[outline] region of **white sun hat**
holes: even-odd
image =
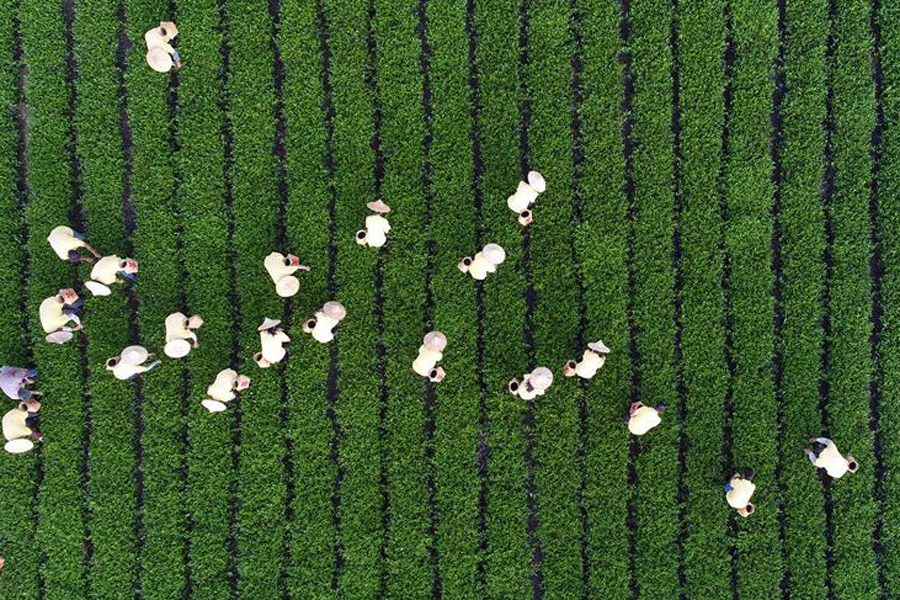
[[[377,200],[379,201],[369,202],[366,206],[371,210],[380,213],[386,213],[390,212],[390,208],[381,200]]]
[[[447,341],[446,337],[441,331],[432,331],[424,336],[423,345],[430,350],[440,352],[446,347]]]
[[[543,177],[539,172],[535,171],[530,171],[527,176],[528,183],[535,191],[539,193],[543,193],[546,189],[546,183]]]
[[[497,244],[492,243],[487,245],[482,249],[482,254],[486,260],[493,265],[498,265],[504,262],[506,255],[504,249]]]
[[[331,301],[324,304],[322,309],[325,315],[333,320],[340,321],[346,316],[346,308],[339,302],[335,301]]]
[[[200,403],[211,413],[221,412],[226,410],[226,405],[222,402],[210,399],[205,399]]]
[[[270,318],[266,317],[262,325],[258,327],[258,331],[264,331],[272,328],[279,325],[282,322],[279,320],[274,320]]]
[[[547,367],[537,367],[530,375],[528,379],[532,386],[538,389],[546,389],[553,383],[553,374]]]
[[[60,330],[49,334],[45,338],[47,342],[57,344],[63,344],[67,342],[72,339],[73,333],[65,331]]]
[[[187,355],[191,349],[191,343],[184,339],[176,339],[165,344],[164,353],[171,358],[181,358]]]
[[[285,298],[294,296],[299,291],[300,285],[299,279],[291,275],[287,275],[278,280],[276,284],[276,293],[281,297],[285,297]]]
[[[93,295],[98,296],[107,296],[111,294],[111,289],[107,286],[101,283],[94,281],[86,281],[83,286],[90,291]]]
[[[9,441],[5,444],[4,448],[8,453],[18,454],[27,452],[34,448],[34,444],[29,438],[21,438]]]
[[[603,340],[598,340],[597,342],[593,342],[588,344],[589,349],[597,353],[602,354],[606,354],[610,353],[610,349],[601,341]]]
[[[163,48],[159,46],[152,48],[147,52],[146,59],[148,64],[153,70],[161,73],[165,73],[170,71],[174,64],[171,55]]]
[[[149,359],[149,352],[143,347],[138,345],[134,345],[125,348],[120,355],[121,361],[134,365],[138,365]]]

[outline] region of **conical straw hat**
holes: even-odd
[[[73,335],[71,332],[61,331],[56,331],[46,336],[46,341],[51,343],[58,344],[63,344],[72,339]]]
[[[209,399],[204,399],[201,403],[209,412],[213,413],[225,411],[227,407],[224,403],[215,400]]]
[[[280,324],[282,322],[279,320],[274,320],[270,318],[266,317],[262,325],[258,327],[258,331],[264,331],[268,329],[272,328]]]
[[[279,296],[285,298],[294,296],[299,290],[300,284],[298,279],[294,276],[289,275],[281,278],[276,284],[276,291]]]
[[[381,213],[386,213],[390,212],[390,208],[381,200],[377,200],[379,201],[369,202],[366,206],[371,210]]]
[[[167,343],[164,348],[164,353],[171,358],[181,358],[187,355],[191,349],[191,344],[187,340],[181,339],[173,340]]]
[[[600,354],[606,354],[610,353],[610,349],[601,341],[603,340],[598,340],[597,342],[593,342],[588,344],[588,346],[591,350]]]
[[[122,361],[134,365],[140,364],[147,360],[149,353],[144,347],[138,345],[134,345],[125,348],[120,355]]]
[[[93,281],[86,281],[83,286],[90,291],[93,295],[98,296],[107,296],[111,294],[111,289],[107,286],[101,283]]]
[[[538,193],[543,193],[546,188],[546,183],[542,175],[536,171],[529,172],[527,177],[529,185]]]
[[[5,444],[4,448],[7,452],[15,454],[24,453],[29,451],[34,448],[34,444],[30,439],[24,438],[21,438],[9,441]]]
[[[173,60],[167,51],[161,47],[154,47],[147,52],[146,59],[149,66],[155,71],[162,73],[169,72],[173,66]]]

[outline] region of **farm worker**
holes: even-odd
[[[346,317],[346,310],[342,304],[336,301],[331,301],[324,304],[322,308],[315,312],[314,317],[306,321],[303,325],[304,332],[312,334],[313,338],[321,343],[327,343],[333,340],[338,323]]]
[[[48,342],[60,344],[64,343],[72,338],[72,332],[80,330],[82,327],[78,313],[83,303],[74,290],[70,289],[60,289],[57,295],[46,298],[41,304],[39,310],[40,321],[44,332],[50,334],[45,338]],[[75,323],[74,327],[67,326],[70,321]]]
[[[755,506],[749,501],[757,487],[752,482],[756,472],[752,469],[747,468],[738,473],[735,473],[725,487],[726,500],[731,507],[736,509],[739,514],[743,517],[749,517],[755,510]]]
[[[166,335],[166,344],[163,350],[167,356],[173,358],[181,358],[187,355],[192,348],[197,348],[199,344],[196,333],[192,330],[199,329],[205,321],[197,314],[189,318],[179,311],[168,316],[165,321]]]
[[[656,407],[649,407],[637,402],[630,405],[630,414],[628,422],[628,427],[630,432],[635,435],[643,435],[653,428],[660,424],[661,420],[660,414],[664,411],[665,407],[661,404]]]
[[[148,50],[146,59],[150,67],[157,72],[168,72],[173,66],[173,61],[176,69],[181,67],[180,55],[168,42],[177,36],[178,32],[177,28],[173,22],[160,22],[160,26],[145,32],[145,40]]]
[[[528,374],[524,375],[521,381],[514,379],[509,382],[508,388],[511,393],[518,396],[524,400],[530,400],[537,396],[543,395],[553,382],[553,374],[547,367],[538,367]]]
[[[590,379],[595,375],[598,370],[604,366],[606,358],[610,351],[600,340],[588,344],[588,348],[584,352],[581,361],[577,363],[573,360],[569,360],[566,364],[564,370],[564,376],[569,377],[576,375],[584,379]]]
[[[386,242],[386,235],[391,229],[389,222],[383,215],[389,212],[390,208],[382,200],[366,204],[368,208],[376,213],[367,217],[365,221],[365,229],[361,230],[356,233],[356,242],[360,245],[367,245],[371,247],[378,248],[382,247]]]
[[[137,279],[138,262],[130,258],[121,258],[114,255],[101,258],[93,267],[91,273],[91,281],[85,282],[85,287],[95,295],[100,296],[108,296],[111,292],[108,286],[117,283],[133,282]]]
[[[226,404],[235,398],[238,391],[242,391],[248,387],[250,383],[250,379],[245,376],[240,376],[232,369],[225,369],[219,372],[214,382],[207,389],[207,393],[211,398],[203,400],[201,404],[211,412],[220,412],[226,410]]]
[[[536,201],[539,194],[544,192],[546,188],[546,183],[541,174],[535,171],[530,171],[527,176],[527,182],[520,180],[516,193],[508,197],[507,202],[508,206],[511,210],[519,215],[518,220],[521,225],[526,226],[532,222],[533,216],[529,206]]]
[[[810,438],[809,441],[813,449],[805,448],[804,452],[815,466],[819,468],[825,469],[829,476],[835,479],[838,479],[848,472],[853,473],[857,471],[859,466],[857,461],[851,456],[843,457],[833,441],[824,437]]]
[[[97,258],[101,257],[84,239],[84,234],[75,232],[69,227],[65,226],[58,226],[52,230],[47,239],[55,253],[63,260],[67,260],[74,263],[83,262],[89,263],[93,262],[93,258],[80,256],[77,251],[78,248],[85,248]]]
[[[445,373],[442,367],[435,368],[436,363],[442,359],[442,351],[446,346],[447,340],[444,334],[438,331],[432,331],[424,336],[423,343],[418,350],[418,355],[413,364],[413,370],[418,374],[429,379],[433,382],[438,383],[444,379]]]
[[[142,364],[153,355],[148,353],[146,349],[141,346],[134,345],[125,348],[120,355],[107,360],[106,364],[106,368],[112,371],[114,376],[118,379],[123,380],[130,380],[138,375],[149,371],[162,362],[157,360],[146,366]]]
[[[0,370],[0,388],[11,399],[24,401],[31,400],[33,396],[41,395],[40,391],[27,389],[26,386],[34,383],[34,378],[37,373],[37,369],[25,369],[9,366],[3,366]]]
[[[286,356],[286,350],[285,345],[291,341],[289,336],[279,326],[281,321],[271,319],[267,317],[259,328],[262,350],[258,353],[254,355],[254,359],[260,368],[267,368],[272,364],[280,362]]]
[[[496,244],[487,244],[474,258],[466,257],[461,260],[457,265],[459,270],[465,273],[469,273],[475,280],[484,280],[488,273],[492,273],[496,271],[496,266],[505,261],[505,252],[503,248]]]
[[[29,410],[29,406],[23,403],[16,408],[10,410],[3,416],[2,423],[3,434],[6,440],[5,451],[12,453],[22,453],[32,449],[34,445],[33,441],[37,441],[42,439],[40,432],[35,428],[36,410]]]
[[[292,297],[299,291],[299,280],[292,274],[298,270],[310,271],[310,267],[305,265],[301,265],[298,257],[290,254],[286,256],[276,252],[271,252],[264,260],[264,266],[275,284],[277,294],[282,297]]]

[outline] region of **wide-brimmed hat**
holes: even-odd
[[[159,24],[160,28],[165,29],[168,37],[173,38],[178,35],[178,31],[177,27],[175,23],[170,21],[164,21]]]
[[[339,302],[335,301],[331,301],[324,304],[322,310],[326,316],[334,320],[341,321],[346,315],[346,308]]]
[[[598,340],[597,342],[593,342],[588,344],[589,349],[597,353],[602,354],[606,354],[610,353],[610,349],[601,341],[603,340]]]
[[[213,413],[225,411],[227,407],[224,403],[215,400],[209,399],[204,399],[201,403],[209,412]]]
[[[496,266],[504,262],[506,254],[503,248],[497,244],[493,243],[489,243],[482,250],[483,257],[492,265]]]
[[[543,177],[539,172],[535,171],[530,171],[527,176],[528,182],[531,187],[538,193],[543,193],[546,188],[546,183]]]
[[[379,201],[369,202],[366,206],[371,210],[380,213],[386,213],[390,212],[390,208],[381,200],[377,200]]]
[[[67,342],[73,338],[73,334],[70,332],[60,330],[49,334],[45,338],[47,342],[57,344],[63,344]]]
[[[276,293],[281,297],[285,297],[285,298],[294,296],[299,290],[300,286],[300,283],[296,276],[287,275],[279,279],[276,283]]]
[[[279,320],[274,320],[270,318],[266,317],[262,325],[258,327],[258,331],[264,331],[272,328],[279,325],[282,322]]]
[[[149,354],[145,347],[138,345],[133,345],[125,348],[120,355],[122,361],[134,365],[141,364],[149,358]]]
[[[170,71],[174,64],[172,58],[168,52],[160,46],[149,49],[146,55],[146,59],[149,66],[156,72],[165,73]]]
[[[430,350],[440,352],[446,347],[447,341],[446,337],[441,331],[432,331],[425,335],[423,341],[423,345]]]
[[[107,296],[111,294],[111,289],[107,286],[101,283],[94,281],[86,281],[83,286],[90,291],[94,296]]]
[[[171,358],[181,358],[187,355],[191,349],[191,343],[184,339],[176,339],[178,340],[173,340],[167,343],[164,348],[164,353]]]
[[[34,443],[29,438],[21,438],[9,441],[5,444],[4,449],[10,453],[17,454],[30,451],[34,447]]]

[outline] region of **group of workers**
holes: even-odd
[[[41,392],[32,388],[38,370],[4,366],[0,370],[0,389],[18,405],[3,415],[2,426],[6,450],[11,453],[28,452],[42,437],[36,423]],[[75,263],[95,263],[85,287],[95,296],[111,295],[110,285],[136,281],[138,261],[113,255],[103,257],[85,241],[85,236],[65,225],[51,230],[48,241],[59,258]],[[84,302],[72,288],[65,288],[40,303],[39,316],[48,343],[63,344],[82,328],[80,314]],[[182,67],[179,53],[168,43],[179,34],[174,23],[166,21],[146,32],[147,62],[154,71],[163,72]],[[189,317],[180,312],[167,316],[165,354],[171,358],[182,358],[199,346],[196,330],[204,324],[199,314]],[[843,457],[832,440],[821,437],[809,439],[810,447],[803,450],[813,465],[835,479],[856,471],[859,465],[852,456]],[[264,259],[264,267],[272,279],[278,296],[288,298],[299,292],[300,284],[294,272],[311,270],[295,256],[273,252]],[[446,373],[439,364],[448,340],[441,331],[432,331],[425,336],[412,365],[413,372],[433,383],[444,381]],[[261,369],[284,360],[291,339],[278,321],[267,317],[259,328],[261,350],[252,357]],[[219,372],[201,404],[211,413],[224,411],[228,403],[249,386],[251,379],[228,368]],[[532,206],[546,189],[546,182],[540,173],[531,170],[506,202],[522,226],[528,226],[534,219]],[[128,346],[117,356],[108,359],[105,366],[117,379],[130,380],[156,367],[161,361],[146,362],[154,356],[141,346]],[[320,343],[330,343],[347,312],[341,302],[329,301],[302,325],[302,329]],[[754,469],[746,468],[735,473],[724,487],[726,502],[745,518],[755,512],[751,500],[756,488]],[[382,200],[366,204],[373,214],[365,218],[365,228],[355,234],[355,241],[362,246],[380,248],[385,245],[391,227],[385,215],[391,210]],[[506,253],[500,245],[489,243],[472,257],[464,257],[456,266],[476,280],[483,280],[506,260]],[[590,380],[604,365],[610,350],[601,340],[588,344],[580,360],[569,360],[563,367],[564,376]],[[553,371],[542,366],[508,383],[508,392],[526,401],[545,394],[553,382]],[[649,406],[637,401],[629,406],[627,427],[634,436],[643,436],[661,423],[664,405]]]

